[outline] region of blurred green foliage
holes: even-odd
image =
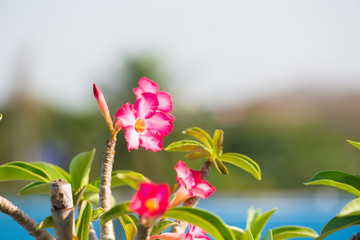
[[[283,108],[283,104],[286,100],[263,106],[259,103],[251,106],[233,106],[221,109],[199,109],[192,111],[177,108],[176,103],[182,99],[174,99],[174,132],[168,137],[164,138],[164,147],[174,141],[192,138],[181,133],[181,131],[190,127],[198,126],[209,132],[219,129],[224,129],[224,151],[242,153],[254,159],[261,167],[263,180],[258,182],[249,174],[228,164],[229,176],[223,176],[213,169],[208,180],[220,191],[236,192],[288,188],[302,188],[304,183],[320,170],[333,169],[354,173],[359,169],[359,153],[346,143],[346,139],[360,139],[359,116],[353,112],[360,109],[349,101],[348,108],[331,103],[331,107],[320,107],[313,113],[297,118],[299,114],[296,108],[291,107],[286,111],[276,111]],[[69,162],[77,153],[90,150],[95,147],[97,150],[90,179],[94,179],[99,175],[102,154],[109,132],[94,99],[92,111],[72,114],[48,105],[44,102],[37,102],[23,94],[18,94],[2,112],[4,117],[0,125],[0,164],[11,161],[47,161],[68,169]],[[135,98],[130,90],[137,85],[138,78],[146,76],[158,83],[162,91],[167,91],[171,94],[156,58],[141,56],[137,58],[129,58],[124,67],[115,71],[111,85],[99,85],[108,101],[112,116],[126,102],[134,102]],[[163,152],[155,153],[141,149],[128,152],[122,130],[118,135],[114,169],[127,169],[139,172],[156,182],[176,183],[174,167],[178,160],[184,160],[185,153]],[[195,161],[191,162],[187,160],[188,166],[199,170],[203,161]],[[0,183],[0,191],[10,191],[13,185]]]

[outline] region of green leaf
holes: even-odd
[[[350,141],[352,140],[347,140],[347,142],[348,142],[357,148],[360,149],[360,142]]]
[[[248,172],[254,176],[257,180],[261,180],[261,172],[260,168],[257,163],[248,157],[244,155],[235,153],[225,153],[217,157],[223,162],[227,162],[236,166]]]
[[[216,240],[231,240],[236,238],[233,233],[218,217],[213,214],[203,210],[195,208],[185,207],[179,207],[177,208],[173,208],[168,210],[164,215],[165,217],[172,218],[188,222],[197,226],[201,228],[209,234]]]
[[[92,207],[90,202],[86,200],[82,202],[78,219],[76,225],[76,236],[77,236],[79,240],[88,240],[89,232],[90,222],[92,215]]]
[[[205,144],[205,145],[208,149],[212,149],[213,147],[213,140],[207,132],[202,129],[198,127],[192,127],[194,128],[190,128],[183,131],[183,133],[194,137],[198,139]]]
[[[100,220],[100,225],[102,225],[108,221],[118,217],[124,214],[130,213],[129,209],[128,209],[130,202],[128,201],[126,202],[125,202],[118,204],[113,207],[108,211],[103,214]]]
[[[76,209],[78,204],[79,204],[82,197],[85,191],[86,187],[87,186],[83,186],[81,187],[80,187],[73,192],[73,199],[74,205],[74,209]]]
[[[4,115],[0,114],[0,122],[2,120],[3,116]]]
[[[212,157],[217,157],[215,156],[219,155],[222,150],[223,136],[224,133],[223,130],[216,129],[214,133],[213,139],[214,143],[213,146]]]
[[[127,240],[133,240],[137,232],[137,228],[136,225],[132,219],[132,218],[125,214],[121,216],[119,216],[119,219],[124,229],[124,230],[126,237]]]
[[[45,179],[50,182],[51,180],[47,172],[42,169],[34,164],[25,162],[15,161],[17,162],[10,162],[3,165],[10,166],[17,166],[21,168],[26,169],[37,174],[41,176]]]
[[[276,210],[276,208],[275,208],[256,217],[254,221],[253,221],[251,225],[250,230],[254,238],[254,240],[256,240],[260,239],[260,237],[261,233],[265,226],[271,216]]]
[[[332,219],[326,224],[322,230],[320,236],[315,240],[320,240],[335,232],[348,227],[355,225],[359,225],[360,223],[360,215],[354,216],[348,216],[340,217],[336,217]]]
[[[235,237],[236,240],[242,240],[244,235],[244,230],[240,228],[233,226],[227,226],[233,233]]]
[[[251,230],[246,230],[243,236],[243,239],[241,240],[254,240],[254,239],[251,232],[249,231]]]
[[[224,175],[228,175],[228,173],[229,173],[227,168],[226,167],[218,157],[216,157],[213,162],[216,168],[220,173]]]
[[[0,166],[0,181],[17,180],[25,180],[38,181],[45,182],[49,183],[50,181],[48,177],[45,177],[46,173],[42,172],[42,170],[34,166],[30,168],[28,164],[21,166],[13,165],[9,163]],[[31,171],[35,169],[38,171]]]
[[[330,170],[326,171],[323,171],[316,174],[313,178],[309,180],[310,181],[304,184],[309,185],[325,185],[335,187],[339,189],[347,191],[357,196],[360,196],[360,177],[356,176],[346,173],[338,171]]]
[[[138,217],[134,215],[130,214],[126,215],[129,216],[131,219],[132,217],[132,219],[136,226],[138,226],[140,223]]]
[[[348,203],[340,212],[337,216],[341,217],[344,216],[349,216],[360,215],[360,198],[355,198],[355,199]]]
[[[112,172],[111,186],[112,188],[121,186],[126,185],[130,186],[136,190],[138,190],[140,183],[145,182],[149,182],[150,180],[143,175],[139,173],[133,171],[125,170],[118,170]],[[100,178],[96,178],[92,183],[95,187],[99,189],[100,187]]]
[[[95,154],[95,149],[92,150],[88,152],[84,152],[79,154],[73,158],[70,164],[70,168],[71,184],[73,189],[77,189],[88,184],[90,171],[92,162]]]
[[[190,160],[192,160],[200,158],[207,158],[209,157],[207,153],[195,152],[190,152],[192,153],[187,153],[189,154],[185,155],[185,159],[186,158]]]
[[[265,235],[262,239],[261,237],[261,240],[273,240],[273,237],[272,230],[269,230]]]
[[[275,240],[283,240],[293,238],[306,238],[304,237],[314,238],[318,237],[318,235],[313,229],[305,227],[297,226],[282,226],[284,227],[279,227],[272,230],[273,238]]]
[[[32,182],[24,187],[20,190],[19,195],[34,194],[48,194],[49,192],[49,183],[39,182]]]
[[[261,210],[259,209],[255,210],[252,205],[248,210],[247,212],[247,216],[246,229],[250,230],[251,227],[256,218],[261,215]]]
[[[177,225],[177,223],[173,221],[169,220],[165,220],[161,221],[154,225],[154,227],[152,229],[150,236],[156,235],[160,234],[169,228],[175,225]]]
[[[49,163],[43,162],[35,162],[32,164],[40,168],[47,173],[51,181],[55,180],[60,179],[60,178],[66,180],[69,184],[70,182],[70,175],[63,169],[55,165]]]
[[[165,151],[172,151],[191,152],[198,152],[206,154],[209,156],[211,155],[210,152],[210,150],[208,149],[202,144],[196,141],[190,140],[184,140],[180,141],[174,142],[168,145],[165,149]]]
[[[99,207],[100,208],[93,209],[92,212],[91,218],[91,222],[96,221],[100,218],[100,217],[105,211],[104,209]]]
[[[95,187],[95,186],[91,184],[87,184],[86,186],[86,190],[84,191],[88,192],[99,193],[99,191],[100,191],[98,187]]]
[[[54,225],[53,221],[52,216],[49,216],[45,218],[37,227],[37,229],[53,228],[54,226]]]

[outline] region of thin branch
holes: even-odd
[[[184,221],[176,221],[177,223],[177,225],[173,226],[170,232],[175,233],[184,233],[188,225],[188,223]],[[203,180],[206,180],[208,177],[210,173],[210,167],[212,164],[208,159],[203,165],[201,169],[201,176]],[[195,208],[199,201],[199,197],[192,197],[188,199],[183,203],[183,207],[184,206]]]
[[[110,140],[107,141],[107,145],[104,152],[102,163],[101,173],[100,180],[99,205],[101,207],[107,212],[111,207],[111,183],[112,171],[115,153],[116,137],[117,131],[112,131],[111,135]],[[114,240],[115,238],[113,223],[112,221],[108,221],[103,225],[101,226],[100,231],[101,240]]]
[[[37,229],[38,223],[29,216],[19,208],[4,197],[0,196],[0,211],[8,215],[14,219],[17,222],[32,236],[37,240],[54,240],[54,238],[49,232],[44,229]]]

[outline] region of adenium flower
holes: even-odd
[[[191,224],[189,224],[189,230],[186,234],[172,233],[165,233],[158,235],[153,236],[149,239],[151,240],[155,239],[166,240],[210,240],[210,238],[206,236],[207,233],[202,229],[201,228]]]
[[[125,138],[128,144],[128,150],[137,149],[141,146],[147,150],[158,151],[162,150],[162,145],[163,137],[168,135],[172,131],[173,127],[172,119],[169,118],[164,112],[158,111],[159,102],[156,94],[147,92],[143,93],[141,98],[137,99],[134,105],[128,103],[122,106],[115,115],[115,118],[120,120],[122,128],[125,130]]]
[[[175,170],[177,173],[177,181],[180,187],[175,194],[175,196],[170,205],[172,208],[177,206],[189,198],[193,196],[205,199],[209,197],[217,188],[211,186],[207,181],[201,178],[201,172],[187,168],[186,164],[180,160],[175,166]]]
[[[161,184],[157,185],[151,182],[147,183],[141,183],[139,189],[133,197],[131,202],[129,206],[129,210],[137,213],[140,217],[151,218],[155,218],[164,214],[167,209],[169,204],[170,190],[169,186],[166,184]]]

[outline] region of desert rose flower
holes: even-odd
[[[167,209],[169,204],[170,190],[169,186],[166,184],[161,184],[157,185],[151,182],[149,183],[141,183],[139,189],[133,197],[131,202],[129,206],[129,210],[135,212],[139,215],[141,219],[147,219],[156,218],[164,214]]]
[[[189,224],[189,230],[186,234],[172,233],[165,233],[158,235],[153,236],[149,239],[152,240],[156,239],[165,240],[210,240],[210,238],[206,236],[207,233],[202,229],[201,228],[191,224]]]
[[[177,181],[179,185],[179,189],[175,194],[175,196],[170,205],[172,208],[177,206],[189,198],[193,196],[205,199],[209,197],[217,188],[211,186],[207,181],[201,178],[201,172],[187,168],[186,164],[180,160],[175,166],[175,170],[177,173]]]
[[[147,93],[142,93],[142,97],[135,101],[134,106],[129,103],[122,106],[115,115],[115,118],[120,120],[122,128],[125,130],[125,138],[128,144],[128,150],[137,149],[141,146],[147,150],[158,151],[162,150],[162,145],[163,137],[168,135],[172,131],[173,127],[172,119],[169,118],[164,112],[158,111],[159,102],[156,94],[145,92]]]

